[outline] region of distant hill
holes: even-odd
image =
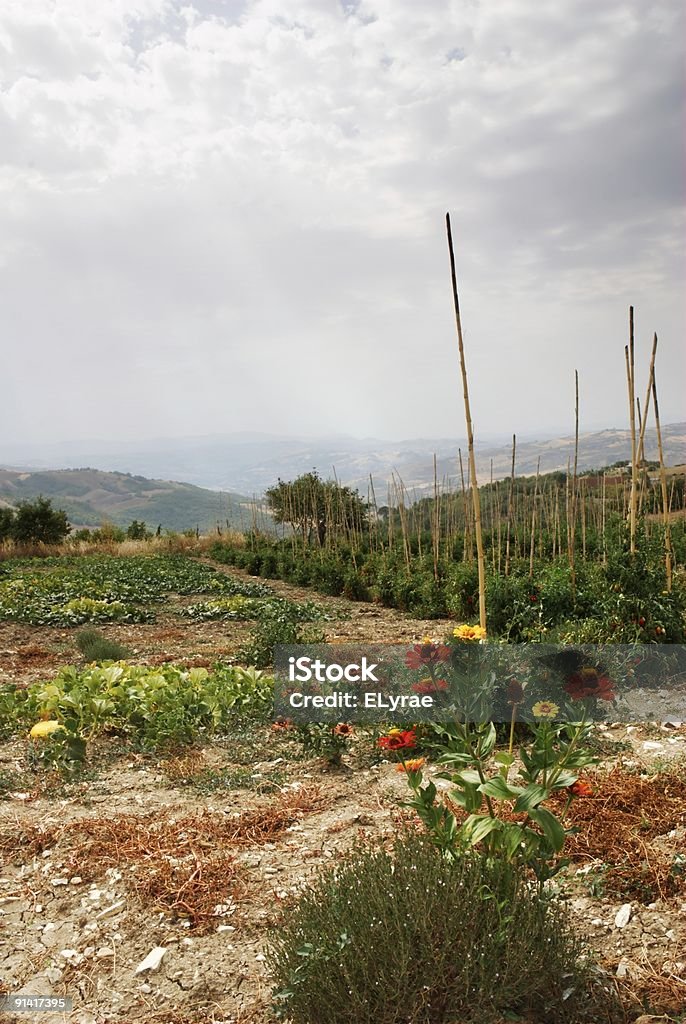
[[[235,528],[247,527],[251,521],[245,498],[238,494],[207,490],[190,484],[152,479],[119,472],[108,472],[91,468],[57,470],[23,471],[0,468],[0,504],[14,505],[18,500],[35,498],[40,494],[52,500],[54,506],[65,510],[73,527],[97,527],[105,520],[125,528],[133,519],[142,520],[154,531],[159,524],[164,529],[181,531],[199,526],[201,531],[215,528],[218,521],[224,528],[227,521]]]
[[[116,486],[131,497],[125,513],[162,521],[154,506],[184,525],[217,521],[219,502],[218,490],[228,493],[240,504],[240,495],[259,496],[279,479],[290,480],[315,468],[326,479],[336,475],[340,482],[357,488],[366,497],[371,473],[379,505],[386,502],[386,485],[394,472],[402,478],[410,496],[429,494],[433,486],[433,457],[436,453],[439,481],[447,480],[459,487],[458,448],[462,450],[465,476],[467,472],[467,444],[464,439],[428,438],[389,441],[372,438],[338,437],[308,438],[245,433],[130,442],[98,441],[45,444],[41,447],[0,442],[0,465],[31,468],[32,491],[44,474],[37,471],[45,467],[54,472],[55,467],[98,464],[112,478],[126,477]],[[539,456],[542,473],[566,469],[568,459],[573,459],[574,436],[535,439],[517,437],[516,475],[534,475]],[[630,431],[610,429],[580,434],[578,471],[602,467],[630,457]],[[510,475],[511,438],[477,435],[475,439],[478,480],[488,482],[492,459],[494,480]],[[664,425],[663,441],[667,465],[686,463],[686,423]],[[648,460],[657,459],[655,430],[646,432],[645,449]],[[70,492],[69,498],[101,507],[79,492]],[[185,488],[186,497],[170,496],[170,488]],[[103,499],[118,512],[118,497]],[[185,484],[161,483],[160,479],[189,481]],[[151,505],[159,487],[161,506]],[[6,493],[0,485],[0,500]],[[137,473],[145,476],[131,477],[126,474]]]

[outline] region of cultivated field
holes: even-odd
[[[122,557],[103,555],[6,560],[0,584],[0,783],[1,915],[0,975],[4,991],[73,997],[72,1022],[274,1022],[268,946],[296,906],[303,883],[318,878],[322,869],[409,828],[419,843],[421,815],[408,805],[413,777],[403,770],[403,750],[386,728],[361,726],[332,735],[271,720],[270,656],[273,643],[288,640],[395,642],[426,652],[454,639],[455,618],[418,618],[380,604],[327,596],[280,581],[263,582],[205,556],[153,554]],[[507,1017],[497,1006],[456,1016],[383,1016],[388,1021],[555,1020],[678,1020],[686,990],[686,862],[686,730],[681,724],[613,725],[610,705],[606,717],[584,738],[589,759],[576,772],[587,785],[562,813],[571,784],[564,778],[545,805],[564,821],[566,866],[543,882],[594,955],[604,999],[565,1018],[514,1001]],[[458,792],[438,777],[444,747],[422,726],[407,747],[426,762],[414,777],[415,793],[432,778],[441,792]],[[519,726],[508,779],[518,770],[517,746],[531,750],[526,725]],[[542,847],[529,863],[534,873],[553,861]],[[482,763],[509,750],[506,731]],[[502,818],[518,827],[511,803],[504,799]],[[451,805],[458,824],[467,818],[459,803]],[[63,728],[33,729],[50,721]],[[544,718],[530,728],[548,729]]]

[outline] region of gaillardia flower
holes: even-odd
[[[434,680],[430,678],[425,678],[413,684],[411,688],[414,693],[423,695],[434,694],[445,691],[449,688],[446,680],[441,678]]]
[[[479,625],[471,625],[463,624],[454,629],[453,634],[457,639],[466,640],[481,640],[485,639],[487,634],[485,629]]]
[[[387,736],[381,737],[378,741],[379,746],[387,750],[394,750],[411,749],[416,746],[416,734],[413,729],[407,730],[391,729]]]
[[[573,700],[579,700],[590,697],[611,701],[615,699],[615,694],[613,688],[614,684],[607,675],[601,675],[598,669],[588,666],[570,676],[564,686],[565,690]]]
[[[408,668],[415,669],[423,668],[427,666],[434,665],[447,661],[450,656],[450,648],[445,645],[436,644],[429,640],[429,642],[423,642],[414,646],[405,656],[405,663]]]
[[[396,765],[396,771],[401,773],[406,772],[417,772],[421,770],[425,763],[425,758],[420,757],[420,758],[409,759],[404,762],[401,762]]]
[[[545,719],[554,719],[559,713],[560,709],[558,705],[553,702],[543,700],[545,701],[539,701],[532,706],[532,713],[536,718]]]
[[[593,795],[593,787],[586,781],[582,780],[578,780],[566,788],[571,795],[584,797]]]

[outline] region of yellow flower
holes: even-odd
[[[533,705],[532,710],[533,715],[537,718],[543,718],[554,719],[560,711],[559,706],[553,702],[549,701],[540,701]]]
[[[421,770],[425,763],[425,758],[421,758],[410,759],[402,763],[398,763],[396,766],[396,771],[401,773],[404,772],[416,772]]]
[[[396,727],[397,728],[392,728],[388,730],[387,735],[391,736],[394,735],[400,735],[402,732],[402,730]]]
[[[454,636],[459,639],[466,640],[482,640],[486,638],[486,630],[479,625],[470,625],[464,624],[454,628]]]
[[[34,738],[45,737],[55,732],[63,729],[65,727],[58,721],[52,720],[51,720],[37,722],[30,730],[30,737]]]

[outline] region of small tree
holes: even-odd
[[[328,531],[345,534],[352,530],[367,527],[368,508],[357,491],[331,480],[323,481],[315,470],[289,482],[280,481],[266,492],[267,501],[275,522],[289,524],[302,535],[303,541],[311,541],[314,533],[320,544],[324,544]]]
[[[7,507],[0,507],[0,543],[12,536],[12,528],[14,517],[14,509]]]
[[[35,500],[19,502],[11,526],[11,538],[20,543],[33,543],[56,544],[61,543],[71,530],[66,514],[63,510],[53,509],[51,500],[40,495]]]
[[[126,535],[128,539],[135,540],[148,540],[152,535],[148,530],[144,521],[139,521],[134,519],[127,528]]]

